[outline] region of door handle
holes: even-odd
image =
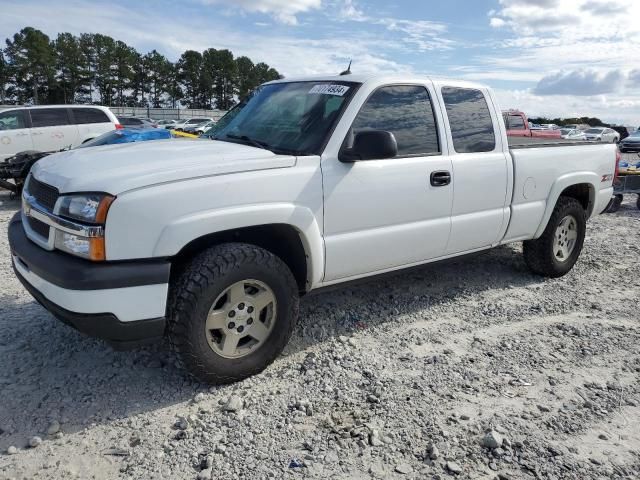
[[[26,133],[20,133],[15,135],[18,137],[27,136],[30,134]]]
[[[44,133],[42,132],[34,132],[31,134],[36,135],[41,135]]]
[[[450,185],[451,181],[451,176],[450,172],[446,171],[435,171],[430,174],[430,184],[435,187]]]

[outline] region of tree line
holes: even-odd
[[[559,126],[570,125],[579,124],[577,125],[585,124],[594,127],[600,126],[603,127],[609,127],[610,125],[595,117],[557,118],[535,117],[537,118],[529,118],[528,120],[533,123],[540,124],[555,124]]]
[[[185,106],[189,108],[206,109],[215,108],[227,110],[261,83],[282,77],[277,70],[262,62],[256,64],[246,56],[235,57],[230,50],[210,48],[203,51],[187,50],[174,63],[156,50],[143,54],[124,42],[102,34],[83,33],[78,36],[60,32],[53,41],[41,31],[31,27],[26,27],[6,41],[6,47],[0,50],[0,104],[50,104],[95,103],[108,106],[134,106],[155,108]]]

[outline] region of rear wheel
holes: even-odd
[[[298,294],[296,281],[286,264],[279,258],[265,250],[249,244],[231,243],[210,248],[194,258],[179,277],[172,289],[169,310],[169,338],[172,346],[187,370],[201,381],[209,383],[227,383],[240,380],[261,371],[279,355],[286,345],[292,333],[298,314]]]
[[[636,203],[637,208],[640,210],[640,194],[638,194],[638,197]]]
[[[583,207],[576,199],[568,197],[560,197],[544,232],[538,239],[523,242],[523,250],[525,261],[531,270],[535,273],[550,277],[561,277],[570,271],[576,262],[582,249],[586,231],[586,213]]]

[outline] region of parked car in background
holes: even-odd
[[[158,128],[158,125],[149,121],[145,119],[134,117],[127,117],[119,116],[118,119],[123,127],[132,128]]]
[[[76,148],[84,148],[97,146],[130,143],[153,140],[168,139],[172,138],[171,133],[165,129],[153,128],[125,128],[106,133],[92,140],[81,145]]]
[[[568,125],[564,125],[560,128],[576,129],[582,131],[584,131],[592,127],[589,126],[591,125],[585,124],[566,124]]]
[[[185,127],[190,127],[194,125],[198,124],[204,121],[213,121],[213,119],[211,118],[190,118],[192,119],[188,119],[181,122],[179,121],[174,127],[175,130],[180,131],[184,131]]]
[[[511,110],[503,112],[503,117],[507,131],[507,136],[518,137],[535,137],[560,138],[560,130],[542,129],[535,129],[530,127],[527,117],[524,113],[516,110]]]
[[[640,130],[636,130],[630,134],[630,135],[623,139],[619,143],[619,147],[620,151],[624,153],[629,152],[640,152]]]
[[[557,130],[562,128],[555,124],[541,124],[542,129],[551,130]]]
[[[208,123],[213,123],[209,120],[202,120],[198,123],[190,124],[191,125],[186,125],[182,130],[186,133],[196,134],[203,133],[204,129],[203,128],[204,126],[210,124]]]
[[[630,135],[633,131],[633,128],[628,127],[624,126],[611,126],[613,127],[609,127],[620,134],[619,141],[624,139]]]
[[[43,106],[21,107],[7,109],[0,112],[0,161],[21,152],[29,150],[44,151],[56,151],[68,147],[75,147],[104,133],[121,127],[120,122],[108,108],[100,106],[68,105],[52,106]]]
[[[203,125],[196,128],[196,133],[200,135],[214,127],[217,123],[214,121],[210,121]]]
[[[620,134],[614,130],[610,128],[606,127],[593,127],[585,131],[586,139],[592,141],[599,141],[609,143],[617,143],[620,138]]]
[[[586,136],[584,132],[578,129],[562,128],[561,130],[560,128],[561,136],[563,139],[572,140],[586,140]]]
[[[177,123],[177,121],[172,119],[166,119],[162,120],[159,120],[157,123],[159,128],[172,129]]]

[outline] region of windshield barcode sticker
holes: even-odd
[[[344,85],[328,84],[318,84],[313,87],[309,92],[309,94],[322,94],[331,95],[342,96],[348,91],[350,87]]]

